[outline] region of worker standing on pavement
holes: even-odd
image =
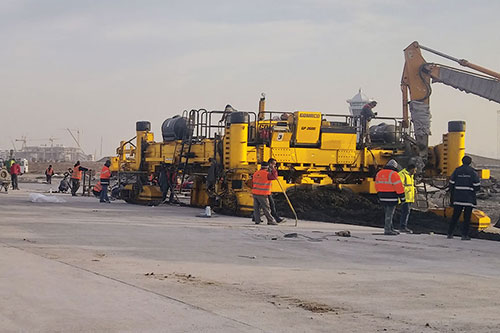
[[[72,196],[76,196],[76,192],[78,191],[80,184],[80,183],[82,176],[82,171],[88,171],[88,169],[83,167],[80,165],[80,161],[77,161],[74,166],[72,171],[71,178],[71,190]]]
[[[158,182],[160,189],[162,193],[162,203],[166,203],[167,199],[168,187],[169,189],[167,178],[167,169],[166,164],[162,162],[160,165],[160,169],[158,177]]]
[[[51,179],[54,174],[54,169],[53,171],[52,165],[49,165],[45,172],[47,184],[51,184]]]
[[[167,190],[170,191],[169,199],[168,203],[170,204],[174,203],[178,203],[175,199],[175,190],[177,186],[177,174],[175,165],[171,165],[167,168],[166,172],[167,180]],[[181,184],[181,190],[183,185],[184,184]]]
[[[18,161],[14,160],[10,167],[11,181],[13,190],[19,190],[18,183],[18,175],[22,174],[21,173],[21,170],[20,165],[16,162]]]
[[[399,175],[403,184],[405,196],[405,202],[401,206],[401,211],[400,226],[399,231],[406,233],[413,233],[411,229],[407,227],[411,209],[411,204],[415,202],[415,194],[414,175],[416,171],[416,166],[413,164],[409,164],[406,168],[399,172]]]
[[[111,160],[106,160],[106,161],[101,171],[100,178],[101,189],[100,194],[100,202],[103,203],[110,203],[110,201],[108,195],[108,187],[110,183],[111,173],[110,169],[109,168],[111,164]]]
[[[270,208],[271,214],[277,223],[279,223],[284,222],[284,218],[281,218],[278,214],[276,208],[275,202],[271,193],[268,197]],[[274,175],[274,179],[278,179],[278,176],[276,168],[276,161],[273,157],[268,160],[268,172],[269,172]]]
[[[370,124],[371,119],[375,118],[377,115],[377,113],[372,111],[375,106],[376,108],[377,103],[376,101],[372,101],[363,106],[363,107],[361,111],[361,115],[362,133],[363,142],[366,144],[371,142],[370,134],[369,130]]]
[[[393,221],[392,223],[395,208],[399,201],[404,204],[405,200],[405,195],[404,188],[397,170],[398,164],[395,160],[391,159],[384,167],[384,168],[377,173],[375,181],[375,186],[379,200],[384,209],[385,214],[384,233],[386,235],[397,235],[400,233],[393,229]]]
[[[472,161],[471,157],[465,155],[462,159],[463,165],[455,169],[449,180],[449,186],[451,194],[451,203],[453,206],[453,213],[451,222],[448,231],[448,238],[453,238],[454,231],[461,214],[463,210],[464,220],[462,226],[462,240],[470,240],[469,233],[469,228],[472,211],[477,204],[476,193],[480,188],[480,180],[478,175],[474,169],[470,165]]]
[[[254,203],[253,208],[253,212],[255,224],[261,224],[260,211],[262,209],[267,219],[267,225],[277,225],[272,216],[270,211],[269,200],[268,198],[271,194],[271,190],[272,180],[277,179],[277,172],[275,173],[275,169],[271,168],[272,171],[270,173],[268,168],[269,166],[267,162],[261,162],[261,169],[257,171],[253,174],[253,184],[252,191]]]

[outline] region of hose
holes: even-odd
[[[283,187],[279,179],[276,179],[279,185],[281,190],[285,197],[294,215],[295,219],[295,227],[297,227],[298,223],[298,218],[296,212]]]

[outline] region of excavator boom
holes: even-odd
[[[500,73],[488,69],[470,62],[464,59],[460,59],[421,45],[417,42],[413,42],[404,50],[405,58],[405,63],[401,82],[403,109],[403,128],[409,128],[409,109],[414,127],[417,141],[422,149],[428,145],[428,137],[430,134],[430,122],[429,99],[432,92],[431,82],[439,82],[465,92],[469,93],[500,103]],[[474,73],[461,69],[434,63],[428,63],[421,54],[421,49],[455,62],[465,67],[472,69],[480,73]]]

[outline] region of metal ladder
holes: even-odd
[[[181,183],[179,189],[179,194],[182,190],[182,186],[185,179],[186,171],[189,159],[191,157],[191,150],[193,142],[194,133],[196,117],[196,113],[199,110],[191,110],[187,118],[188,120],[187,126],[188,130],[182,141],[179,159],[179,163],[177,167],[177,172],[181,171],[182,173]]]

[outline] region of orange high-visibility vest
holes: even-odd
[[[46,175],[52,176],[54,173],[54,172],[53,168],[47,168],[46,173]]]
[[[101,183],[99,182],[95,184],[93,190],[96,192],[100,192],[102,189]]]
[[[103,179],[109,179],[111,177],[111,173],[110,169],[106,166],[103,166],[102,170],[101,171],[100,178]]]
[[[80,170],[80,166],[77,166],[73,168],[73,172],[71,178],[74,179],[81,180],[82,175],[82,171]]]
[[[266,169],[262,169],[257,171],[253,174],[253,183],[252,194],[258,195],[262,195],[267,196],[271,194],[271,180],[268,180],[268,173],[269,173]]]
[[[388,169],[381,169],[377,174],[375,180],[375,188],[378,194],[380,202],[396,203],[397,205],[398,199],[404,201],[404,188],[399,175],[397,171],[392,170]]]

